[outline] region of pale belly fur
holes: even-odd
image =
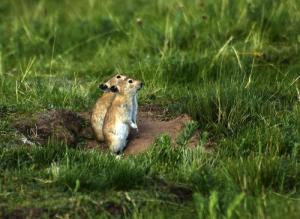
[[[129,132],[129,128],[127,124],[123,123],[118,123],[115,127],[114,133],[115,133],[115,142],[113,150],[116,152],[119,151],[123,151],[127,143],[127,140]]]

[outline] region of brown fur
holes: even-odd
[[[104,119],[107,111],[116,95],[117,94],[107,91],[100,97],[99,97],[95,105],[92,110],[91,119],[91,125],[94,132],[98,141],[104,141],[103,130],[102,132]],[[109,88],[116,85],[121,81],[122,81],[127,77],[123,75],[117,75],[112,78],[105,83],[109,90]],[[118,80],[117,76],[121,76]]]
[[[106,114],[103,127],[103,132],[105,140],[109,146],[112,151],[116,153],[122,152],[127,143],[127,139],[129,132],[129,128],[137,128],[136,124],[132,120],[133,101],[132,100],[134,96],[142,86],[142,84],[140,81],[134,80],[128,78],[120,83],[116,86],[118,90],[116,95],[109,109]],[[130,80],[133,83],[129,83]]]
[[[127,117],[129,117],[124,115],[128,114],[128,108],[132,107],[132,103],[131,98],[126,97],[117,95],[119,96],[116,96],[113,102],[114,106],[109,109],[109,113],[106,114],[104,122],[104,130],[103,128],[104,137],[106,140],[108,145],[112,145],[112,140],[110,137],[111,135],[107,133],[111,133],[115,134],[115,132],[114,127],[116,123],[123,122],[127,122]]]

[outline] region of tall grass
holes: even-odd
[[[38,217],[99,217],[168,218],[172,217],[209,218],[299,218],[299,171],[300,133],[299,82],[300,4],[297,0],[281,1],[277,0],[221,1],[206,0],[168,1],[120,1],[64,1],[2,0],[0,7],[0,217],[15,215]],[[172,147],[168,136],[160,136],[150,152],[120,160],[102,152],[68,148],[58,143],[52,143],[43,147],[30,147],[22,146],[15,131],[10,126],[11,118],[23,114],[51,108],[67,108],[77,111],[88,111],[100,93],[96,85],[116,72],[122,72],[145,81],[146,86],[140,96],[140,102],[161,104],[175,114],[186,113],[192,116],[198,123],[188,126],[177,141],[179,147]],[[185,147],[188,138],[196,126],[203,134],[198,148],[192,150]],[[216,151],[211,154],[204,153],[202,147],[208,139],[216,144]]]

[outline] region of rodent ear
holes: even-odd
[[[119,92],[119,90],[117,86],[112,86],[110,89],[111,92],[115,93]]]

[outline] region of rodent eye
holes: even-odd
[[[133,83],[133,81],[131,80],[128,81],[129,83]]]
[[[115,78],[119,78],[118,79],[122,77],[119,75]]]

